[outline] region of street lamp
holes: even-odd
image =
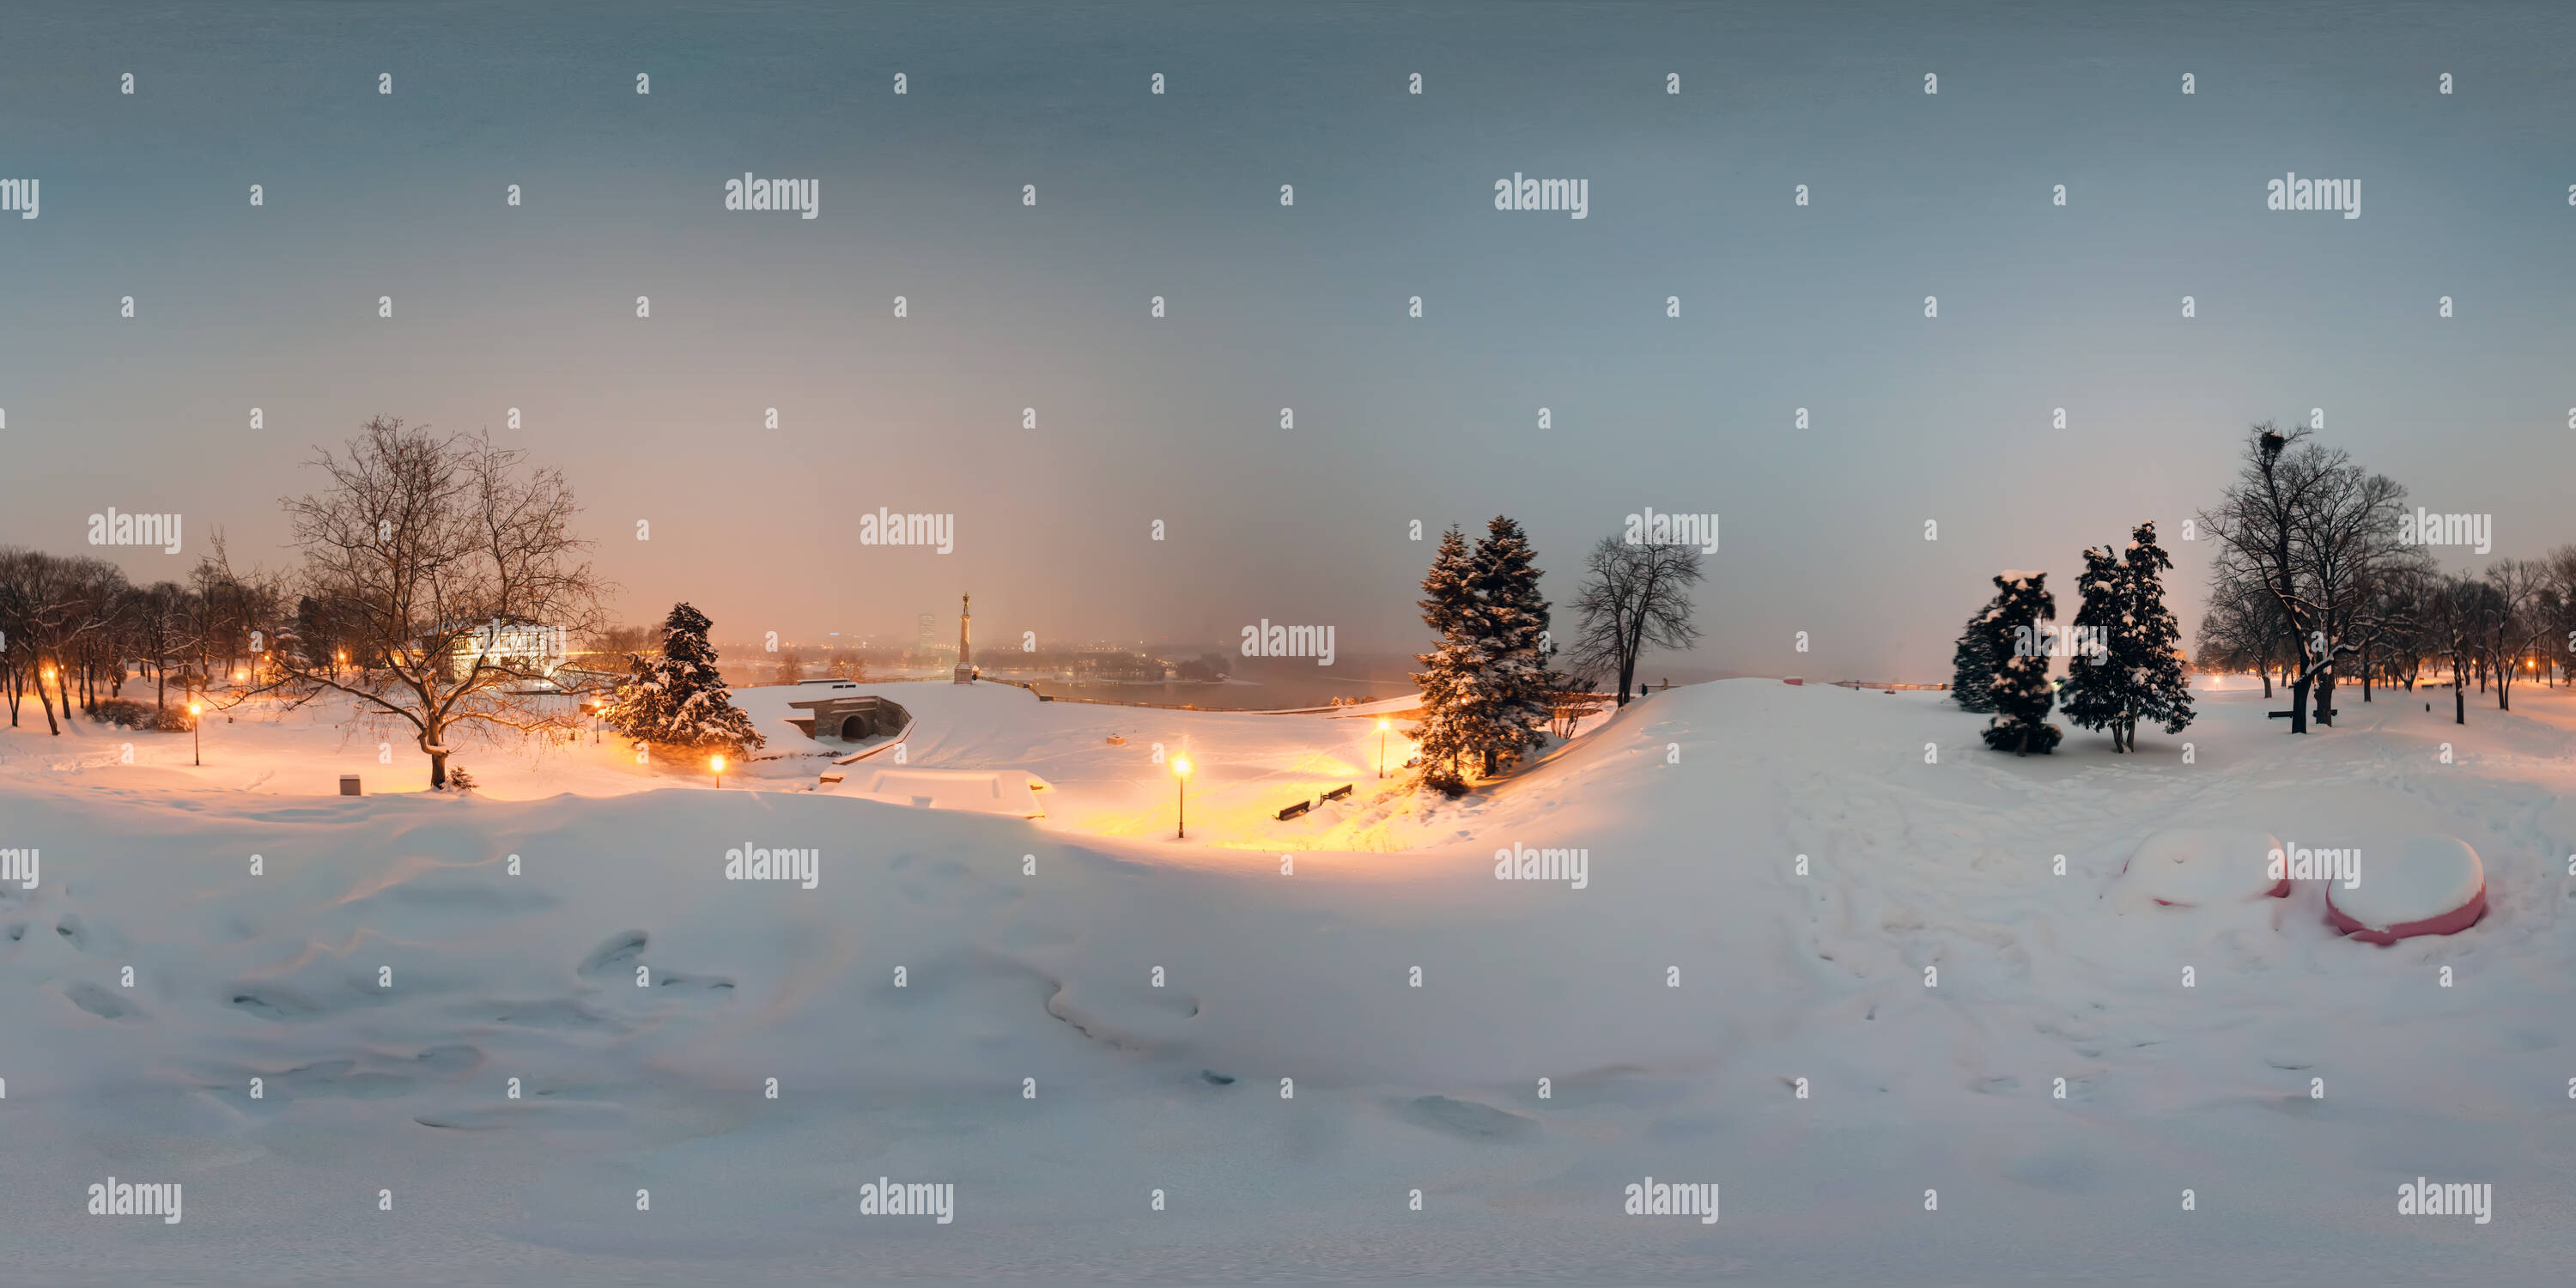
[[[726,764],[724,755],[719,754],[712,757],[711,763],[715,778],[717,788],[722,789],[722,775]]]
[[[1380,779],[1384,779],[1386,775],[1386,744],[1387,734],[1391,726],[1391,720],[1382,718],[1378,723],[1378,727],[1381,734]]]
[[[1186,839],[1185,781],[1193,766],[1187,755],[1180,755],[1172,763],[1172,772],[1176,780],[1176,800],[1179,811],[1176,839]]]
[[[198,718],[202,709],[201,704],[191,703],[188,710],[191,716],[192,746],[192,759],[194,764],[201,767],[201,736],[199,730],[201,722]]]

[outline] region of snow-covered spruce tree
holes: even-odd
[[[1546,649],[1551,609],[1539,589],[1540,570],[1533,566],[1534,553],[1521,527],[1509,517],[1497,516],[1489,522],[1487,536],[1479,540],[1469,561],[1467,623],[1482,663],[1467,691],[1464,709],[1473,749],[1481,756],[1483,774],[1490,776],[1511,768],[1523,752],[1543,747],[1551,708],[1549,665]]]
[[[1997,608],[1988,624],[1997,673],[1993,688],[1997,713],[1981,733],[1989,748],[2023,754],[2052,751],[2063,731],[2044,721],[2056,697],[2048,676],[2049,660],[2037,623],[2054,620],[2054,603],[2044,586],[2045,573],[2007,570],[1993,579],[2001,593]]]
[[[2128,588],[2122,567],[2109,547],[2088,548],[2083,553],[2085,566],[2077,584],[2081,601],[2073,622],[2078,646],[2070,654],[2060,702],[2071,725],[2090,730],[2107,730],[2112,734],[2115,752],[2127,750],[2124,739],[2133,704],[2125,672],[2117,663],[2125,646]]]
[[[621,734],[649,745],[677,749],[728,750],[739,756],[765,744],[746,714],[734,707],[716,664],[716,653],[708,639],[709,619],[685,602],[674,605],[664,624],[660,658],[631,657],[631,673],[601,712],[603,719]]]
[[[2135,727],[2140,720],[2161,725],[2166,734],[2177,734],[2191,723],[2196,713],[2179,654],[2179,623],[2164,601],[2161,573],[2173,567],[2170,558],[2157,542],[2154,524],[2151,520],[2135,527],[2122,570],[2123,630],[2114,633],[2110,654],[2128,695],[2122,739],[2128,750],[2136,750]]]
[[[2000,595],[1968,619],[1954,649],[1954,672],[1951,684],[1952,698],[1963,710],[1982,713],[1994,711],[1992,688],[1995,674],[1991,620],[2002,603]]]
[[[1423,783],[1454,797],[1466,789],[1459,761],[1474,745],[1463,708],[1482,660],[1466,621],[1472,602],[1470,551],[1462,532],[1453,525],[1444,535],[1421,585],[1426,597],[1418,601],[1425,622],[1438,638],[1432,652],[1415,656],[1427,669],[1410,677],[1422,693],[1422,723],[1410,733],[1418,743],[1424,770]]]

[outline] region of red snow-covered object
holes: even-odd
[[[2388,945],[2408,937],[2457,933],[2477,923],[2487,908],[2481,860],[2467,844],[2451,836],[2410,837],[2393,860],[2373,861],[2366,856],[2358,866],[2359,883],[2348,890],[2341,881],[2328,883],[2328,922],[2339,931],[2369,944]]]

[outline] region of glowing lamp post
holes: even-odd
[[[202,709],[201,704],[191,703],[188,709],[191,716],[192,742],[192,759],[194,764],[201,767],[201,736],[199,730],[201,723],[199,719]]]
[[[1185,782],[1192,769],[1192,764],[1186,754],[1175,758],[1172,764],[1172,772],[1176,781],[1176,800],[1179,810],[1178,826],[1175,839],[1186,839],[1186,825]]]
[[[722,775],[726,764],[724,755],[719,754],[712,757],[711,763],[715,778],[717,788],[722,789]]]
[[[1384,779],[1386,775],[1386,739],[1391,726],[1391,719],[1381,719],[1378,723],[1378,727],[1381,734],[1380,779]]]

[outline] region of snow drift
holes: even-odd
[[[2352,703],[2335,735],[2291,743],[2263,721],[2259,696],[2213,695],[2190,767],[2157,737],[2127,758],[2080,734],[2049,758],[1993,755],[1943,697],[1742,681],[1662,691],[1498,790],[1327,821],[1376,849],[1301,848],[1252,811],[1289,781],[1334,780],[1372,738],[1367,721],[1095,711],[1022,701],[914,735],[952,769],[1038,768],[1086,807],[1039,822],[807,792],[686,787],[527,799],[282,796],[198,788],[183,765],[116,766],[13,744],[0,784],[10,843],[42,850],[42,880],[0,887],[0,1194],[9,1194],[10,1273],[39,1280],[299,1282],[359,1263],[433,1282],[704,1282],[801,1282],[823,1277],[1225,1279],[1254,1264],[1284,1277],[1985,1282],[2078,1263],[2103,1281],[2382,1279],[2442,1273],[2462,1254],[2395,1217],[2394,1186],[2422,1174],[2492,1182],[2498,1215],[2474,1255],[2491,1278],[2554,1274],[2564,1247],[2542,1214],[2576,1206],[2562,1153],[2570,936],[2568,736],[2533,715],[2463,732]],[[2253,837],[2436,835],[2475,828],[2489,854],[2485,916],[2466,932],[2376,948],[2334,933],[2317,882],[2264,899],[2239,862]],[[1173,789],[1101,741],[1099,720],[1182,739],[1247,802],[1176,842],[1148,815]],[[183,1224],[88,1218],[81,1187],[108,1177],[187,1184]],[[2126,898],[2141,838],[2163,836],[2189,891],[2229,896],[2188,909]],[[859,1215],[863,1183],[953,1185],[955,1223]],[[1627,1185],[1722,1184],[1723,1220],[1624,1216]],[[1495,852],[1520,847],[1584,851],[1588,882],[1495,880]],[[815,879],[726,879],[728,851],[811,854]],[[2434,736],[2460,744],[2462,766],[2434,768]],[[2172,840],[2186,828],[2236,836],[2222,847]]]

